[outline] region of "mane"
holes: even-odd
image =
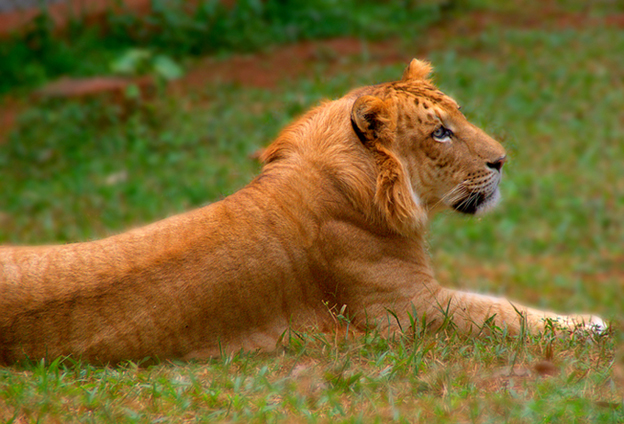
[[[306,113],[285,128],[265,150],[260,158],[264,165],[262,174],[277,172],[282,169],[293,167],[297,170],[308,169],[318,172],[332,183],[334,188],[346,196],[352,205],[366,214],[367,218],[378,224],[381,219],[373,206],[377,172],[374,159],[361,142],[351,127],[350,112],[356,96],[347,96],[337,100],[324,102]]]
[[[261,161],[266,165],[279,161],[291,160],[296,157],[310,159],[320,157],[325,160],[325,153],[347,153],[353,150],[356,139],[344,129],[348,122],[350,109],[355,99],[344,99],[326,101],[304,114],[282,130],[274,142],[270,144],[261,156]]]
[[[299,173],[308,170],[319,173],[325,177],[338,192],[346,196],[353,207],[364,214],[368,222],[380,228],[386,228],[395,233],[413,236],[422,229],[421,222],[413,218],[412,211],[401,210],[399,206],[403,204],[400,194],[410,191],[402,189],[406,176],[399,162],[386,160],[387,156],[376,150],[379,146],[365,146],[353,127],[351,115],[354,104],[358,97],[369,91],[371,87],[364,87],[353,91],[339,100],[325,102],[302,116],[284,129],[273,143],[263,152],[261,159],[265,164],[262,175],[290,168]],[[399,183],[399,176],[403,179]]]

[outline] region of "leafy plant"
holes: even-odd
[[[110,67],[111,71],[115,74],[128,75],[132,76],[149,74],[154,75],[161,81],[168,81],[180,78],[184,73],[183,69],[171,57],[161,54],[155,54],[151,51],[143,49],[129,49],[111,62]]]

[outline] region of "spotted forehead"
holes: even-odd
[[[437,87],[427,82],[423,81],[417,84],[400,81],[392,84],[392,86],[398,97],[404,97],[406,100],[413,96],[415,102],[422,103],[429,106],[437,105],[447,109],[459,109],[459,105],[455,100],[441,92]]]
[[[393,98],[396,102],[403,103],[412,103],[425,109],[432,109],[436,106],[451,110],[460,108],[455,100],[441,92],[437,87],[427,81],[421,80],[417,82],[409,81],[398,81],[377,86],[377,96],[384,98]]]

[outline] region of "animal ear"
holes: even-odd
[[[354,130],[362,142],[366,144],[375,140],[382,140],[388,137],[392,131],[393,127],[391,112],[389,107],[384,101],[377,97],[365,95],[357,98],[353,106],[351,116],[352,125]]]
[[[404,72],[402,77],[402,81],[419,80],[427,80],[433,69],[430,63],[416,59],[412,59],[412,60],[407,67]]]
[[[351,118],[354,130],[362,142],[372,154],[376,163],[377,177],[374,201],[385,222],[395,231],[404,235],[412,234],[415,229],[421,229],[426,223],[427,215],[413,191],[407,171],[394,151],[396,120],[393,110],[387,103],[377,97],[369,96],[362,96],[355,101],[352,111]]]

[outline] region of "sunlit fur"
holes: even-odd
[[[449,207],[473,214],[496,204],[504,150],[499,144],[466,120],[454,100],[440,92],[428,79],[430,65],[413,60],[401,80],[354,90],[343,98],[322,104],[288,126],[262,156],[266,163],[260,175],[241,191],[211,205],[99,241],[56,246],[0,248],[0,363],[70,354],[94,362],[115,362],[126,359],[161,358],[203,358],[241,349],[273,349],[288,328],[330,330],[336,326],[336,310],[349,319],[351,330],[376,326],[386,333],[410,327],[410,316],[426,320],[433,329],[451,318],[460,332],[479,334],[486,321],[507,329],[514,335],[524,326],[531,332],[544,329],[544,318],[555,319],[560,327],[605,328],[598,317],[582,316],[565,317],[512,304],[508,300],[444,289],[436,281],[426,252],[425,227],[435,211]],[[435,140],[431,134],[441,125],[454,133],[448,140]]]

